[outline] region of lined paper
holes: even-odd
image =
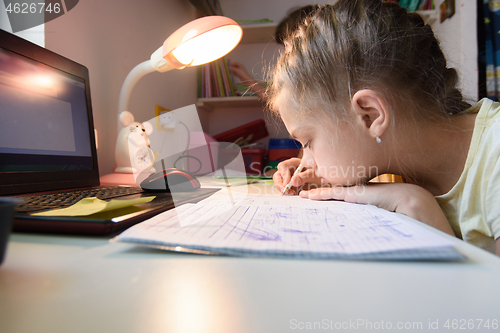
[[[314,201],[294,196],[283,196],[260,194],[244,194],[225,189],[196,204],[188,204],[163,213],[130,228],[117,237],[118,241],[185,251],[200,251],[220,254],[244,256],[317,258],[406,259],[456,260],[463,257],[453,247],[451,241],[437,233],[430,231],[406,217],[369,205],[352,204],[338,201]]]

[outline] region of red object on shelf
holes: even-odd
[[[249,143],[253,142],[266,137],[269,135],[266,125],[264,120],[261,119],[245,124],[230,130],[213,136],[214,139],[220,142],[234,142],[241,137],[246,139],[251,133],[253,136]]]
[[[260,175],[262,174],[263,166],[263,162],[266,151],[265,149],[253,148],[243,148],[241,150],[245,166],[245,170],[247,174]]]
[[[290,158],[295,157],[297,157],[300,151],[300,149],[269,149],[269,161],[283,161]]]

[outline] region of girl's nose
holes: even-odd
[[[303,149],[303,155],[301,160],[301,164],[305,167],[310,168],[316,167],[316,165],[315,160],[310,151],[310,149]]]

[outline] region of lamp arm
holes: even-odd
[[[128,111],[128,106],[130,98],[131,93],[133,89],[139,80],[144,76],[149,73],[156,71],[151,64],[151,60],[147,60],[139,64],[132,69],[127,76],[122,86],[119,97],[118,106],[118,114],[124,111]]]

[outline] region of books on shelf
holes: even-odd
[[[398,1],[393,1],[391,2],[396,2],[402,7],[406,7],[409,12],[421,10],[430,10],[434,9],[434,0],[400,0]]]
[[[230,73],[228,63],[225,57],[201,66],[199,73],[199,82],[198,97],[204,98],[209,97],[226,97],[235,96],[233,81],[232,77]]]
[[[233,78],[229,69],[228,61],[224,58],[223,58],[208,64],[202,65],[198,73],[198,97],[201,98],[222,97],[243,96],[257,96],[248,85],[241,83],[235,83],[234,78]],[[262,86],[266,87],[268,83],[260,82]]]
[[[232,75],[229,69],[229,61],[224,57],[213,62],[201,66],[198,72],[198,98],[222,97],[243,96],[255,96],[255,95],[248,85],[242,84],[240,83],[236,84]]]

